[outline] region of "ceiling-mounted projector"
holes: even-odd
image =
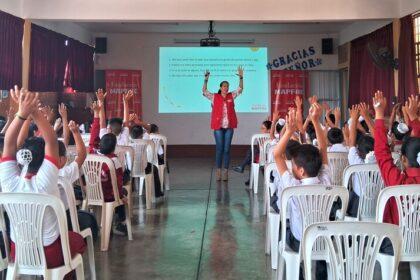
[[[205,47],[216,47],[220,46],[220,39],[219,39],[214,35],[216,35],[213,29],[213,21],[210,21],[209,24],[208,38],[201,39],[200,42],[200,46]]]

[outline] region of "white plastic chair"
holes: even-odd
[[[101,207],[101,251],[107,251],[108,249],[113,217],[115,208],[125,203],[120,198],[118,190],[115,167],[112,159],[104,156],[90,154],[87,157],[82,167],[86,181],[86,191],[87,195],[86,199],[87,203],[86,202],[87,207],[92,206]],[[101,178],[102,165],[107,165],[110,171],[114,197],[114,201],[110,202],[105,202],[103,194]],[[132,232],[130,215],[126,206],[127,213],[126,218],[126,222],[128,234],[128,239],[132,241]]]
[[[415,185],[407,185],[387,187],[381,191],[378,198],[377,215],[377,222],[383,222],[385,206],[390,199],[395,199],[398,208],[399,220],[399,228],[402,234],[402,242],[400,262],[410,262],[411,279],[416,280],[420,279],[420,184]],[[397,279],[397,277],[391,278],[391,274],[389,270],[391,260],[390,256],[383,254],[379,254],[378,261],[381,263],[382,279]]]
[[[127,192],[128,207],[130,218],[132,217],[133,202],[132,199],[132,172],[134,160],[134,156],[135,152],[132,146],[126,146],[118,145],[120,146],[116,146],[116,148],[115,153],[123,166],[124,171],[126,169],[130,170],[130,178],[128,182],[123,187]]]
[[[1,256],[0,259],[0,271],[2,274],[2,279],[6,278],[5,277],[5,273],[8,266],[9,252],[9,241],[7,236],[5,219],[4,218],[4,214],[5,212],[2,206],[0,204],[0,232],[2,233],[2,237],[5,251],[5,256]]]
[[[400,152],[392,152],[391,154],[395,165],[401,170],[405,169],[404,168],[403,164],[401,160],[401,156]]]
[[[277,168],[275,163],[271,163],[266,166],[264,175],[265,189],[265,200],[264,207],[267,213],[266,232],[266,242],[265,253],[271,255],[271,263],[272,269],[277,269],[278,257],[279,230],[280,228],[280,214],[275,212],[271,207],[270,203],[270,199],[274,193],[274,184],[270,180],[270,176],[273,172],[277,172]]]
[[[270,139],[270,134],[254,134],[251,139],[251,149],[252,153],[251,164],[250,179],[250,183],[249,188],[254,190],[254,193],[257,194],[258,192],[258,181],[260,169],[260,167],[264,166],[266,161],[266,152],[265,150],[268,146],[264,144]],[[255,149],[254,145],[258,145],[259,149],[259,162],[254,162],[255,158],[255,153],[254,149]]]
[[[358,210],[357,217],[355,218],[347,216],[343,219],[350,221],[375,221],[377,199],[380,191],[384,188],[384,184],[382,179],[378,165],[376,164],[360,164],[348,166],[344,171],[343,186],[346,187],[350,192],[350,182],[356,183],[357,182],[360,189],[359,205]]]
[[[342,181],[343,173],[345,169],[349,164],[348,159],[348,153],[344,152],[328,152],[328,160],[332,175],[331,178],[331,183],[334,185],[341,185]]]
[[[290,200],[293,199],[298,205],[300,210],[300,214],[302,218],[302,230],[314,223],[329,221],[330,213],[334,202],[339,198],[341,199],[341,211],[345,213],[348,203],[348,191],[344,187],[338,186],[310,185],[284,188],[279,197],[281,204],[281,222],[286,221],[287,215],[287,208]],[[286,241],[286,226],[282,226],[281,231],[281,241],[279,242],[278,271],[278,279],[282,279],[284,270],[284,266],[286,266],[286,280],[299,279],[299,271],[301,260],[301,251],[298,253],[289,248]],[[318,240],[313,251],[312,260],[323,260],[328,261],[328,255],[326,249],[326,245],[322,240]],[[328,269],[331,266],[327,265]]]
[[[67,182],[59,177],[58,184],[65,192],[69,209],[71,221],[72,229],[75,232],[80,234],[86,241],[88,248],[88,252],[89,264],[91,279],[96,279],[96,274],[94,254],[93,238],[92,233],[90,228],[87,228],[82,231],[79,226],[78,215],[76,205],[76,201],[73,189],[73,187]]]
[[[331,270],[331,278],[344,280],[373,279],[374,269],[379,250],[383,240],[387,237],[391,241],[396,254],[392,258],[389,271],[391,275],[395,275],[397,270],[401,243],[401,236],[397,226],[390,224],[385,224],[365,222],[326,222],[322,223],[315,223],[306,228],[302,240],[302,252],[305,268],[305,279],[308,280],[312,279],[312,248],[317,239],[322,238],[327,245]]]
[[[5,209],[9,218],[11,227],[14,233],[16,250],[15,261],[10,261],[8,266],[7,279],[15,279],[19,275],[42,275],[44,279],[61,279],[72,270],[76,270],[77,280],[84,279],[83,262],[82,256],[78,254],[72,258],[71,256],[69,244],[67,223],[64,205],[59,198],[45,194],[31,193],[0,193],[0,203]],[[52,209],[56,216],[60,234],[61,246],[64,262],[62,266],[55,268],[47,269],[46,258],[44,251],[42,232],[44,215],[46,208]]]
[[[155,148],[156,156],[154,164],[159,170],[159,175],[161,186],[162,193],[163,191],[164,185],[166,190],[170,190],[168,169],[166,168],[167,160],[167,138],[164,136],[160,134],[150,134],[150,139],[154,142]],[[164,157],[164,164],[160,165],[159,163],[158,165],[158,159],[157,157],[159,149],[162,145],[163,149]]]

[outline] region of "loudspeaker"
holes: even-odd
[[[105,37],[96,37],[95,40],[95,53],[99,54],[103,54],[107,53],[107,38]]]
[[[323,38],[322,41],[322,54],[333,54],[333,38]]]
[[[106,88],[105,75],[105,70],[95,70],[94,75],[94,89],[95,91],[100,88],[104,89]]]

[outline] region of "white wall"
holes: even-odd
[[[376,21],[364,21],[356,22],[352,24],[340,31],[339,36],[339,43],[340,45],[367,34],[372,32],[392,22],[392,20],[380,20]]]
[[[168,20],[183,21],[195,20],[250,21],[310,21],[370,19],[389,18],[398,17],[399,11],[399,0],[287,0],[265,0],[261,1],[239,0],[192,0],[159,0],[155,1],[145,0],[88,0],[24,0],[23,16],[27,18],[40,19],[87,20],[105,21],[110,20],[118,21],[141,20],[157,20],[164,21]]]
[[[21,17],[23,0],[1,0],[0,5],[0,10],[11,14],[18,17]]]
[[[125,69],[142,70],[143,100],[143,117],[145,121],[158,123],[163,134],[168,136],[169,144],[213,144],[214,140],[210,128],[210,114],[158,114],[158,50],[160,46],[174,46],[173,38],[202,38],[201,34],[165,34],[147,33],[127,34],[121,33],[117,34],[95,34],[95,36],[106,35],[108,39],[108,53],[99,57],[95,64],[95,69]],[[231,38],[256,39],[255,46],[268,47],[269,56],[270,60],[298,49],[314,46],[317,54],[321,53],[321,37],[337,37],[332,35],[318,34],[314,35],[308,34],[295,35],[265,34],[218,34],[219,38]],[[235,133],[233,144],[249,144],[251,135],[257,131],[260,124],[267,116],[267,114],[246,113],[238,115],[239,121],[239,126]],[[319,55],[323,63],[315,69],[319,70],[337,70],[337,55]],[[197,94],[201,94],[201,88],[197,88]],[[244,82],[246,88],[246,72]],[[202,102],[207,102],[204,98]]]
[[[411,14],[415,12],[420,11],[420,0],[400,0],[400,6],[399,4],[400,13],[400,17],[407,16],[405,15]]]
[[[36,24],[56,32],[60,33],[77,40],[83,43],[90,45],[92,45],[92,39],[93,41],[92,33],[87,30],[79,25],[75,24],[71,22],[60,22],[54,21],[36,20],[32,20],[32,23]]]

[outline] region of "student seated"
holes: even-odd
[[[155,189],[155,197],[160,197],[164,195],[161,189],[161,183],[160,181],[158,168],[152,164],[148,162],[145,171],[146,174],[150,174],[153,170],[154,183]],[[144,128],[139,125],[135,125],[131,127],[130,132],[131,140],[142,139],[144,131],[143,129]]]
[[[3,192],[17,192],[42,193],[52,195],[60,199],[59,190],[57,186],[58,178],[58,146],[55,133],[47,120],[39,110],[38,107],[39,102],[38,95],[24,90],[20,91],[16,86],[15,90],[11,90],[11,96],[19,105],[19,110],[7,131],[5,136],[3,153],[0,165],[0,182]],[[52,268],[60,266],[64,264],[57,220],[56,216],[51,209],[46,209],[43,224],[42,234],[47,266],[48,268]],[[19,163],[22,167],[22,172],[16,160],[17,142],[17,138],[25,120],[31,116],[42,134],[43,138],[34,137],[26,139],[21,151],[19,151],[18,156],[23,152],[31,155],[32,159],[28,158],[18,157]],[[71,255],[81,254],[86,250],[86,245],[83,237],[76,233],[68,231]],[[12,228],[11,237],[11,244],[10,257],[14,260],[15,254],[15,238]]]
[[[310,111],[310,115],[316,134],[318,141],[318,148],[308,144],[303,144],[296,148],[292,154],[292,173],[288,170],[285,159],[285,151],[290,138],[297,129],[296,118],[296,114],[294,109],[290,110],[286,122],[285,132],[278,143],[274,152],[275,161],[283,184],[283,188],[304,185],[318,184],[331,185],[331,172],[328,165],[327,146],[327,141],[319,120],[322,114],[322,108],[318,103],[314,102],[311,107]],[[289,202],[290,208],[290,229],[287,229],[286,241],[290,248],[296,252],[299,252],[301,238],[303,234],[302,219],[298,203],[293,199]],[[326,279],[326,265],[323,260],[322,262],[317,262],[317,279]]]
[[[395,152],[401,152],[401,151],[403,140],[407,135],[407,138],[410,134],[410,129],[406,123],[402,122],[394,122],[392,125],[391,131],[391,135],[393,150]]]
[[[344,136],[342,130],[338,128],[334,127],[330,129],[329,130],[327,134],[327,138],[330,145],[327,150],[329,152],[348,152],[348,147],[347,147],[343,144],[344,142]]]

